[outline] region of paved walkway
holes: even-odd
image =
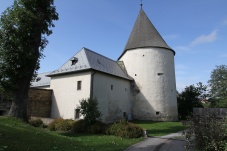
[[[183,132],[177,132],[179,133],[175,133],[168,135],[160,137],[149,137],[147,138],[143,141],[130,147],[124,151],[184,151],[186,150],[184,146],[186,145],[186,140],[185,142],[184,137],[182,133]]]

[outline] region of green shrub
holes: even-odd
[[[195,135],[195,146],[197,150],[208,151],[216,151],[214,150],[220,151],[224,151],[225,149],[225,144],[227,143],[226,124],[227,124],[225,119],[218,119],[214,117],[193,117],[195,118],[191,119],[190,125],[190,129],[187,133],[187,136],[186,134],[188,141],[193,136],[191,135]]]
[[[80,120],[79,120],[73,123],[72,130],[72,132],[77,133],[81,133],[88,132],[88,127],[86,125],[84,120],[82,119]]]
[[[56,123],[55,126],[55,130],[67,131],[71,131],[73,126],[73,124],[75,121],[74,120],[66,119],[67,120],[62,120]]]
[[[85,100],[87,99],[82,99],[80,102],[80,106],[77,108],[80,109],[80,113],[84,116],[84,120],[86,125],[90,125],[94,124],[97,120],[98,119],[100,118],[102,114],[101,113],[98,109],[98,100],[96,99],[87,98],[89,99]]]
[[[44,125],[42,120],[39,118],[35,119],[33,119],[29,120],[29,122],[32,126],[37,127],[43,127],[43,125]]]
[[[119,136],[125,138],[135,138],[142,137],[143,135],[143,129],[139,127],[132,123],[129,123],[124,120],[122,120],[118,123],[115,123],[111,125],[109,125],[106,131],[106,132],[108,135],[112,135]]]
[[[104,134],[106,129],[106,124],[104,124],[104,123],[100,121],[97,121],[89,127],[89,132],[92,134]]]
[[[73,123],[73,126],[72,131],[75,133],[84,133],[99,134],[104,134],[106,129],[106,124],[105,124],[100,121],[94,121],[96,122],[90,125],[87,125],[87,124],[84,119],[80,119],[82,120],[79,120]]]
[[[51,131],[53,131],[57,130],[56,127],[57,124],[65,120],[61,118],[58,118],[56,119],[49,124],[48,127]]]

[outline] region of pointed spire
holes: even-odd
[[[154,47],[165,48],[171,51],[175,54],[175,51],[170,48],[166,43],[159,33],[153,25],[141,7],[140,11],[134,26],[127,43],[123,52],[119,58],[121,58],[124,53],[128,50],[138,48]]]
[[[141,9],[143,4],[142,1],[142,0],[141,1],[141,5],[140,3]]]

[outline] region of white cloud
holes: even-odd
[[[191,42],[190,46],[194,46],[199,45],[205,43],[209,43],[215,41],[217,38],[217,34],[218,30],[214,30],[214,31],[209,34],[210,35],[202,35],[198,37],[193,41]]]

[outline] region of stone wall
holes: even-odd
[[[196,116],[210,117],[215,116],[217,118],[225,118],[227,115],[227,108],[193,108],[193,115]]]
[[[49,118],[51,113],[52,95],[52,90],[31,88],[29,89],[28,98],[28,103],[27,107],[28,117],[35,116],[33,117],[38,117]],[[12,100],[8,98],[6,98],[2,95],[0,93],[0,116],[3,115],[7,115],[9,111],[11,104]]]
[[[40,117],[49,118],[51,114],[51,108],[52,100],[51,102],[52,96],[52,90],[42,89],[37,89],[31,88],[29,89],[28,102],[28,106],[27,108],[28,116]]]

